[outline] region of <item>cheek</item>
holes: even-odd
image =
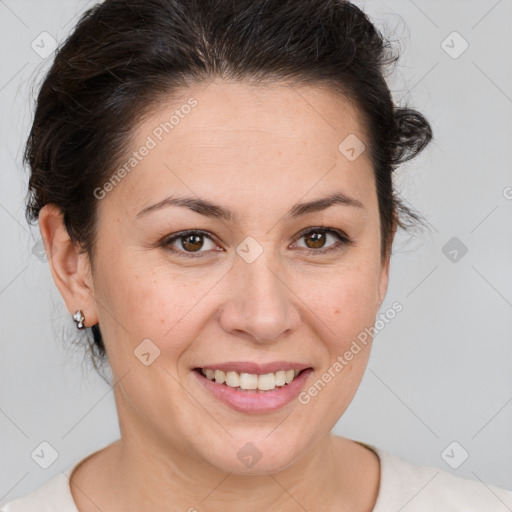
[[[111,329],[113,349],[113,353],[119,357],[130,358],[133,354],[133,350],[146,339],[151,340],[163,354],[171,355],[175,359],[182,353],[196,336],[201,323],[198,318],[199,311],[204,311],[204,305],[200,306],[210,290],[218,280],[218,276],[206,276],[200,279],[192,276],[190,272],[186,274],[173,272],[166,266],[159,264],[143,269],[140,264],[130,264],[125,260],[120,260],[103,274],[109,278],[103,280],[101,303],[107,305],[108,311],[101,320]]]
[[[310,277],[297,279],[294,288],[302,301],[306,306],[305,311],[310,310],[317,317],[316,324],[321,323],[330,328],[325,330],[336,343],[344,342],[351,336],[356,335],[375,320],[376,310],[376,299],[377,275],[371,266],[360,264],[356,265],[343,265],[338,268],[316,273],[311,272]]]

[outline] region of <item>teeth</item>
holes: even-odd
[[[274,389],[276,384],[275,383],[275,374],[273,373],[268,374],[259,375],[258,378],[258,389],[263,391],[268,390]]]
[[[240,377],[238,373],[233,371],[227,371],[225,375],[225,384],[230,387],[239,387],[240,385]]]
[[[281,386],[285,385],[286,381],[286,372],[284,371],[279,371],[275,373],[275,385],[277,386]]]
[[[213,380],[216,376],[217,371],[210,369],[206,369],[204,372],[208,379]]]
[[[246,389],[251,390],[258,389],[260,385],[258,381],[262,378],[255,374],[244,373],[240,373],[239,378],[239,385],[242,389]],[[237,372],[232,372],[235,373]]]
[[[225,384],[230,387],[234,388],[238,388],[242,390],[256,390],[266,391],[289,384],[298,374],[300,370],[282,370],[272,373],[257,375],[259,374],[240,373],[232,371],[225,372],[221,370],[207,369],[201,369],[201,373],[209,379],[214,381],[219,384]]]
[[[225,382],[225,376],[226,378],[225,372],[224,372],[220,370],[215,370],[214,372],[214,376],[216,383],[221,384]],[[206,375],[210,380],[212,378],[207,376],[209,375]]]

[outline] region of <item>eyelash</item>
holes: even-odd
[[[354,242],[344,232],[332,228],[318,227],[314,227],[301,231],[295,241],[299,240],[306,235],[312,233],[316,233],[331,234],[338,238],[339,242],[325,249],[299,249],[302,253],[307,255],[320,254],[324,254],[339,250],[340,250],[346,246],[353,246]],[[172,248],[171,245],[175,240],[182,239],[194,234],[203,236],[213,241],[214,241],[208,232],[200,230],[190,230],[181,232],[175,234],[162,240],[160,245],[181,257],[192,258],[200,258],[204,256],[200,255],[209,251],[205,251],[189,252]]]

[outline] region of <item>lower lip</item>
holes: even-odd
[[[299,393],[305,382],[313,370],[309,367],[299,375],[290,383],[272,390],[266,391],[250,390],[252,391],[239,391],[224,384],[219,384],[207,378],[199,371],[193,370],[202,385],[217,398],[235,410],[246,413],[261,413],[272,412],[279,409],[292,401]]]

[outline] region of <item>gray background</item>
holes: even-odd
[[[335,428],[337,434],[374,444],[419,464],[432,465],[461,476],[512,489],[512,202],[511,129],[512,111],[512,1],[391,0],[358,2],[385,34],[401,40],[402,57],[389,84],[396,100],[422,110],[433,124],[435,140],[424,154],[397,171],[397,183],[404,199],[428,218],[430,229],[412,236],[399,232],[395,241],[388,294],[381,310],[386,311],[397,300],[405,309],[377,335],[367,371],[355,399]],[[48,264],[32,252],[40,237],[37,226],[29,230],[24,218],[27,171],[21,167],[21,149],[30,125],[33,108],[30,84],[42,76],[52,57],[42,58],[30,46],[45,31],[61,42],[82,10],[96,2],[68,0],[0,0],[0,35],[2,58],[0,81],[0,180],[0,219],[2,246],[0,257],[1,354],[0,363],[0,502],[25,494],[84,456],[118,438],[119,434],[112,389],[82,362],[82,351],[59,342],[61,329],[76,329],[52,280]],[[47,469],[40,468],[30,455],[44,440],[58,451],[58,459]],[[463,41],[451,35],[455,30],[470,44],[467,50],[455,59]],[[465,451],[470,455],[456,470],[450,466],[461,462]],[[442,47],[444,39],[451,48],[452,57]],[[458,250],[456,262],[448,251]]]

